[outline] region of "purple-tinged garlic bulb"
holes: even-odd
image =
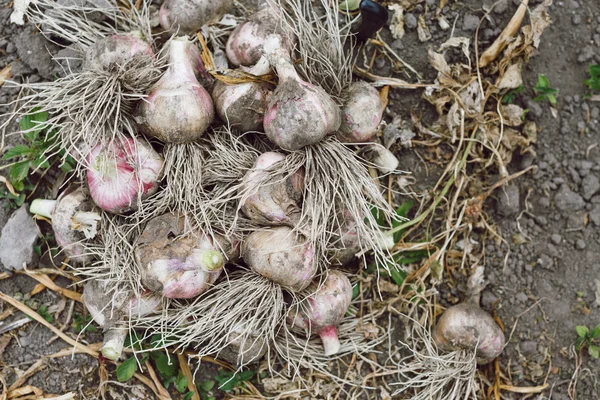
[[[335,270],[329,270],[326,280],[320,285],[316,282],[311,285],[307,290],[314,293],[306,299],[306,304],[295,307],[290,311],[289,316],[295,326],[319,335],[322,341],[326,357],[335,354],[340,350],[340,345],[337,333],[337,326],[341,322],[349,307],[352,300],[352,286],[346,275],[339,271]]]
[[[341,111],[342,114],[340,130],[337,134],[338,139],[343,142],[356,143],[360,143],[372,141],[376,134],[383,115],[383,105],[379,93],[373,86],[366,82],[354,82],[349,88],[345,99],[345,103]]]
[[[37,199],[33,201],[30,207],[30,212],[51,219],[53,231],[58,245],[63,248],[64,253],[74,262],[85,263],[90,260],[90,256],[86,249],[85,242],[93,239],[98,235],[98,223],[102,218],[91,199],[88,190],[80,187],[75,189],[70,188],[65,191],[55,200]]]
[[[268,100],[272,92],[272,85],[265,82],[251,82],[236,84],[229,84],[219,81],[215,85],[213,89],[212,95],[217,113],[221,119],[233,128],[242,133],[262,130],[264,117],[265,112],[267,108]],[[242,70],[256,76],[267,74],[270,70],[270,66],[266,58],[262,58],[254,67]]]
[[[233,9],[233,0],[165,0],[162,5],[159,12],[159,21],[162,28],[172,33],[185,34],[193,35],[197,32],[205,25],[218,22],[223,16],[226,13]]]
[[[201,232],[196,230],[192,231],[187,227],[185,216],[174,213],[168,213],[150,220],[137,241],[135,252],[136,259],[142,271],[142,284],[147,288],[168,298],[191,298],[199,295],[215,282],[220,275],[225,263],[224,255],[213,243],[212,239]]]
[[[108,36],[98,41],[87,48],[84,56],[83,67],[84,70],[107,70],[114,65],[122,65],[130,61],[135,57],[145,57],[152,60],[155,56],[150,44],[142,39],[140,32],[132,32],[127,34],[116,34]]]
[[[505,340],[504,334],[499,326],[489,313],[483,310],[477,305],[466,302],[455,305],[449,308],[443,313],[433,331],[432,337],[437,346],[444,351],[453,351],[461,349],[474,351],[476,355],[478,364],[483,365],[489,363],[499,356],[504,348]]]
[[[140,101],[136,114],[136,119],[143,133],[167,143],[189,143],[195,141],[201,137],[214,119],[214,109],[212,100],[209,94],[200,84],[195,75],[198,70],[197,54],[188,38],[184,36],[172,39],[169,43],[169,67],[161,78],[149,92],[147,98]]]
[[[285,155],[274,152],[267,152],[258,157],[253,168],[247,172],[242,181],[241,192],[250,195],[242,198],[241,208],[245,215],[256,223],[267,225],[284,225],[293,226],[299,221],[301,214],[301,206],[304,189],[304,171],[300,170],[289,176],[282,174],[269,182],[271,173],[267,170],[285,159]]]
[[[295,291],[299,291],[309,286],[317,270],[314,251],[311,245],[305,238],[288,227],[281,226],[267,230],[254,232],[247,237],[242,248],[242,257],[253,271],[279,284],[283,287]]]
[[[114,140],[104,145],[97,145],[88,155],[87,180],[91,196],[97,206],[110,213],[120,214],[137,208],[138,202],[155,193],[158,188],[161,173],[164,162],[163,158],[148,144],[142,141],[129,138],[121,140]]]
[[[243,23],[236,27],[230,36],[226,45],[226,53],[229,60],[235,67],[240,65],[251,66],[257,63],[262,56],[261,51],[265,41],[269,35],[276,35],[280,37],[282,47],[289,52],[293,49],[295,42],[295,36],[286,30],[280,12],[271,6],[267,5]]]
[[[279,78],[279,83],[270,100],[264,120],[264,129],[269,139],[283,149],[293,151],[320,141],[328,134],[337,131],[341,124],[340,110],[336,103],[322,88],[303,81],[299,76],[287,52],[281,48],[279,37],[271,36],[265,41],[264,48],[267,59],[276,70]]]

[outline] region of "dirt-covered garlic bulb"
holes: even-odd
[[[310,243],[303,237],[288,227],[281,226],[267,230],[254,232],[247,237],[242,247],[242,257],[253,271],[279,284],[283,287],[295,291],[299,291],[309,286],[317,270],[314,251]]]
[[[271,65],[276,71],[279,78],[279,83],[270,99],[264,121],[264,129],[269,139],[283,149],[293,151],[318,142],[323,139],[326,135],[337,131],[341,124],[340,109],[331,97],[320,87],[304,81],[300,78],[291,61],[289,55],[281,46],[280,39],[276,36],[271,36],[265,41],[264,48],[265,54]]]
[[[212,23],[216,23],[222,18],[224,14],[230,12],[233,8],[234,0],[165,0],[162,5],[159,12],[159,21],[162,28],[172,33],[187,34],[194,34],[200,30],[202,26]]]
[[[111,360],[116,360],[121,356],[128,331],[128,324],[129,318],[140,318],[158,311],[161,305],[161,298],[149,292],[144,293],[139,296],[129,293],[109,290],[107,281],[89,280],[84,287],[82,300],[93,319],[104,331],[103,345],[100,350],[103,356]]]
[[[265,111],[267,110],[268,100],[272,92],[272,85],[265,82],[251,82],[236,84],[227,84],[218,80],[213,89],[212,96],[217,113],[222,120],[234,129],[243,133],[251,131],[258,131],[262,130]],[[246,69],[244,71],[256,76],[267,74],[270,70],[270,65],[266,59],[262,58],[254,67]]]
[[[276,35],[280,37],[282,47],[289,52],[293,49],[295,42],[295,36],[287,30],[281,17],[281,13],[270,5],[267,5],[249,18],[248,20],[237,26],[230,36],[226,45],[226,53],[229,60],[234,66],[251,66],[258,62],[262,55],[261,51],[265,41],[269,35]]]
[[[440,349],[447,351],[452,351],[462,349],[476,352],[477,362],[481,365],[487,364],[499,356],[504,347],[505,341],[505,336],[501,329],[492,317],[478,306],[469,302],[465,302],[448,308],[442,315],[438,321],[433,331],[433,340]]]
[[[242,210],[246,216],[255,222],[264,225],[284,225],[293,226],[299,221],[301,214],[301,206],[304,188],[304,172],[300,170],[289,176],[281,175],[270,180],[271,173],[269,169],[286,158],[283,154],[274,152],[267,152],[258,157],[252,169],[247,172],[243,179],[241,187],[242,199],[240,205]]]
[[[87,48],[84,55],[83,66],[84,70],[107,70],[113,66],[121,66],[130,61],[135,57],[144,57],[152,60],[155,56],[150,44],[144,40],[139,32],[132,32],[127,34],[116,34],[108,36],[98,41]]]
[[[211,238],[197,230],[190,230],[184,215],[173,213],[167,213],[149,221],[136,243],[135,254],[136,260],[142,271],[142,284],[147,288],[168,298],[191,298],[199,295],[212,285],[221,274],[225,261],[225,256],[213,242]]]
[[[319,335],[323,343],[325,355],[328,356],[335,354],[340,350],[340,345],[337,333],[337,326],[341,322],[349,307],[352,300],[352,286],[346,275],[337,270],[329,270],[327,278],[320,285],[315,282],[307,289],[308,293],[314,293],[306,299],[306,303],[292,308],[288,315],[293,324],[298,327]]]
[[[171,39],[169,43],[169,67],[161,78],[149,92],[146,98],[140,101],[136,114],[136,119],[143,133],[167,143],[189,143],[195,141],[201,137],[214,119],[214,109],[212,100],[209,94],[199,83],[195,74],[198,69],[197,51],[193,49],[193,45],[186,36]]]
[[[379,93],[373,86],[366,82],[353,82],[346,94],[345,103],[341,110],[342,114],[341,125],[338,133],[336,135],[341,142],[359,143],[372,141],[375,136],[383,115],[383,105]]]
[[[98,233],[98,225],[101,217],[90,197],[88,190],[81,187],[67,189],[55,200],[37,199],[33,201],[30,207],[30,212],[51,219],[55,238],[58,244],[72,261],[80,263],[87,263],[91,258],[84,243],[95,238]]]
[[[120,140],[115,140],[103,145],[98,145],[89,153],[86,174],[91,197],[99,207],[110,213],[120,214],[137,208],[138,202],[155,193],[158,188],[164,160],[148,143],[135,139],[127,138]]]

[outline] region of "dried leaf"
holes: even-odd
[[[543,31],[550,25],[551,21],[547,9],[552,4],[552,0],[546,0],[535,8],[530,15],[531,24],[523,28],[523,33],[525,37],[525,41],[527,44],[531,44],[538,49]]]
[[[465,107],[467,112],[471,114],[477,114],[481,113],[482,109],[483,101],[483,94],[482,94],[477,80],[473,80],[466,88],[459,92],[459,95],[462,101],[463,106]]]
[[[9,64],[0,71],[0,86],[2,86],[6,80],[10,78],[11,76],[11,72],[12,66],[13,65]]]
[[[438,50],[440,52],[445,52],[447,49],[455,47],[460,47],[464,55],[469,59],[470,64],[470,56],[469,51],[470,43],[470,39],[466,37],[452,37],[442,44]]]
[[[595,301],[597,306],[600,306],[600,279],[595,279],[595,288],[596,286],[595,293]]]
[[[394,39],[400,39],[404,36],[405,32],[404,25],[404,9],[401,5],[397,4],[393,4],[388,6],[390,10],[394,11],[390,24],[390,30]]]
[[[417,29],[419,39],[421,42],[425,42],[431,40],[432,36],[431,35],[428,27],[427,27],[424,15],[421,15],[420,17],[419,15]]]
[[[457,129],[460,125],[461,117],[459,111],[459,105],[455,102],[450,109],[446,117],[446,123],[448,128],[451,133],[453,138],[456,137]]]
[[[522,73],[522,63],[518,62],[520,63],[511,64],[506,70],[500,80],[498,87],[500,89],[514,89],[518,87],[523,84]]]
[[[524,109],[517,105],[513,104],[509,104],[502,107],[501,112],[504,119],[504,123],[508,125],[513,127],[520,126],[523,122],[522,117],[524,113]]]
[[[382,105],[382,109],[385,110],[387,107],[389,100],[389,91],[390,87],[388,84],[381,89],[380,93],[379,93]]]
[[[436,52],[429,48],[428,56],[429,62],[435,70],[442,74],[450,75],[451,71],[450,67],[445,59],[444,55]]]

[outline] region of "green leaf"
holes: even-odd
[[[216,382],[213,380],[208,380],[203,382],[199,385],[200,389],[206,392],[210,392],[214,387]]]
[[[591,338],[595,339],[599,337],[600,337],[600,324],[598,324],[592,331],[590,334]]]
[[[183,393],[186,389],[188,385],[188,378],[183,374],[181,370],[179,370],[179,372],[175,382],[176,388],[178,392]]]
[[[169,388],[170,384],[175,382],[176,381],[176,377],[175,376],[172,376],[168,377],[163,377],[163,386],[167,389]]]
[[[9,176],[11,181],[13,185],[17,182],[21,182],[27,177],[29,170],[30,165],[30,161],[26,160],[25,161],[21,161],[14,164],[10,169]]]
[[[554,95],[552,94],[548,94],[546,95],[549,101],[552,105],[556,105],[557,103],[557,101]]]
[[[169,357],[165,352],[159,351],[154,351],[150,353],[153,360],[154,360],[157,368],[161,374],[165,378],[174,377],[177,371],[178,367],[174,357]]]
[[[37,134],[42,131],[44,127],[43,123],[47,121],[48,117],[48,112],[38,112],[34,109],[28,114],[22,117],[20,121],[20,127],[21,131],[30,131],[26,133],[28,139],[32,142],[31,137],[37,137]]]
[[[598,346],[592,345],[588,347],[588,352],[594,359],[598,359],[600,356],[600,348],[599,350]]]
[[[142,340],[138,337],[136,332],[132,330],[128,333],[128,334],[124,342],[124,347],[127,348],[134,348],[137,350],[142,350]]]
[[[182,397],[182,400],[190,400],[193,396],[195,392],[192,391],[187,393]]]
[[[548,78],[544,75],[542,74],[538,74],[538,80],[537,84],[536,89],[541,89],[550,87],[549,86],[549,82]]]
[[[359,296],[360,292],[360,286],[358,283],[354,285],[352,289],[352,300],[356,299]]]
[[[24,203],[26,199],[26,197],[25,193],[21,193],[17,196],[14,196],[11,192],[8,197],[12,200],[13,200],[15,204],[17,207],[21,207]],[[18,189],[17,188],[17,186],[15,186],[15,189],[21,191],[23,189],[22,187]]]
[[[585,338],[589,334],[589,330],[588,327],[584,326],[576,326],[576,328],[575,328],[577,333],[580,338]]]
[[[26,155],[31,154],[33,150],[28,146],[24,145],[17,145],[6,151],[2,158],[4,160],[8,160]]]
[[[249,370],[246,371],[242,371],[238,376],[241,381],[247,381],[253,378],[256,372]]]
[[[129,380],[136,372],[138,367],[135,357],[131,357],[123,362],[117,367],[116,372],[117,380],[120,382],[125,382]]]
[[[390,265],[389,270],[390,268],[390,273],[391,277],[396,284],[396,285],[401,286],[404,282],[407,276],[406,272],[403,271],[398,268],[398,266],[394,265]]]
[[[359,9],[359,6],[361,1],[359,0],[344,0],[340,2],[339,6],[339,10],[348,12],[349,11],[355,11]]]
[[[544,101],[546,97],[544,95],[540,95],[535,97],[531,100],[534,102],[540,102]]]
[[[50,166],[48,159],[47,161],[47,156],[44,154],[39,154],[32,163],[35,167],[42,169],[48,169]]]

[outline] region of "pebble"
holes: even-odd
[[[522,303],[526,303],[528,301],[528,297],[525,293],[521,292],[515,296],[518,301]]]
[[[538,352],[537,351],[537,342],[535,341],[524,341],[519,344],[519,347],[521,351],[524,355],[533,355]]]
[[[562,241],[562,239],[561,235],[557,234],[552,234],[551,236],[551,240],[555,245],[559,245]]]
[[[597,176],[593,174],[589,174],[583,179],[581,183],[582,193],[582,197],[586,200],[590,200],[594,195],[600,188],[600,182],[597,177]]]
[[[550,206],[550,199],[546,197],[543,197],[539,199],[538,204],[543,208],[549,208]]]
[[[578,25],[580,24],[582,19],[580,15],[579,14],[575,14],[572,19],[572,20],[573,25]]]
[[[519,187],[516,185],[507,185],[506,187],[499,191],[497,205],[496,210],[500,215],[505,217],[516,214],[520,211],[519,192]]]
[[[538,118],[542,116],[543,114],[543,110],[542,106],[538,103],[531,100],[530,100],[525,104],[527,104],[527,108],[530,110],[530,114]]]
[[[497,14],[502,14],[506,11],[508,7],[508,3],[507,0],[500,0],[496,5],[494,9],[494,12]]]
[[[590,212],[589,215],[589,219],[598,227],[600,227],[600,205],[596,205]]]
[[[562,211],[576,211],[581,209],[585,206],[585,202],[583,198],[577,193],[572,191],[567,184],[562,184],[559,189],[555,196],[554,201],[556,208]]]
[[[32,263],[35,254],[34,249],[34,245],[38,237],[38,229],[36,224],[27,210],[27,206],[23,205],[16,211],[12,215],[2,230],[0,241],[0,259],[5,269],[12,270],[22,270],[24,264],[33,267]]]
[[[10,42],[9,42],[6,48],[6,52],[10,54],[14,53],[16,51],[16,47],[14,43]]]
[[[463,28],[462,26],[463,31],[475,31],[477,27],[479,24],[480,19],[478,16],[470,14],[466,14],[464,17],[463,22]]]
[[[416,29],[417,25],[417,19],[414,14],[410,13],[409,13],[405,15],[404,19],[405,27],[408,29]]]
[[[582,250],[586,248],[586,244],[584,240],[582,239],[577,239],[575,243],[575,247],[579,250]]]
[[[588,45],[588,46],[583,47],[579,53],[577,60],[580,63],[585,63],[592,59],[594,57],[596,50],[594,47]],[[579,96],[574,96],[577,97]]]

